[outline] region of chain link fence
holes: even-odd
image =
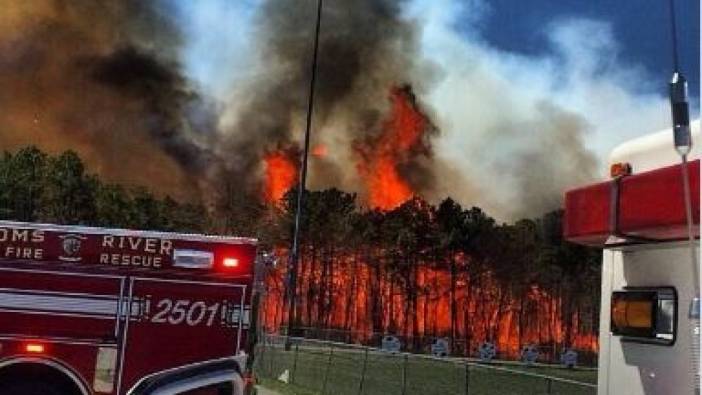
[[[356,344],[373,347],[379,347],[386,334],[382,333],[373,333],[369,336],[367,332],[358,332],[334,329],[309,327],[296,327],[296,333],[292,336],[308,339],[314,339],[341,343]],[[393,335],[402,343],[402,350],[413,353],[431,354],[431,346],[435,340],[446,337],[422,336],[416,337],[397,335]],[[477,357],[481,341],[477,341],[467,344],[465,340],[456,338],[451,345],[451,356]],[[555,343],[550,344],[537,344],[539,352],[539,361],[554,364],[560,363],[563,346]],[[578,366],[596,367],[598,357],[596,351],[573,348],[577,353]],[[524,344],[510,344],[507,351],[500,346],[497,351],[496,359],[508,360],[519,358],[519,351]],[[281,334],[286,335],[285,328],[283,326]]]
[[[437,358],[429,356],[404,353],[393,353],[374,348],[340,343],[299,338],[290,338],[290,348],[286,350],[287,337],[268,335],[257,345],[254,370],[258,377],[275,380],[279,380],[319,395],[446,395],[450,394],[475,395],[596,395],[596,372],[591,369],[565,369],[553,366],[523,367],[481,363],[455,358]]]

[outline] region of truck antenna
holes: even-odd
[[[670,84],[670,98],[674,143],[676,151],[681,155],[681,166],[684,200],[686,215],[687,229],[693,276],[694,290],[695,294],[690,304],[689,310],[690,328],[692,337],[691,358],[691,363],[695,379],[693,387],[696,394],[700,394],[700,389],[702,377],[700,373],[702,369],[700,357],[700,346],[702,342],[702,334],[700,330],[700,309],[702,273],[696,251],[695,238],[693,227],[693,220],[688,163],[688,156],[692,149],[692,142],[689,115],[688,84],[680,69],[678,48],[677,29],[674,0],[669,0],[672,46],[673,74]]]
[[[688,84],[686,79],[680,69],[678,52],[677,29],[675,14],[674,0],[669,0],[671,24],[673,75],[670,84],[670,98],[674,137],[675,148],[682,157],[685,162],[691,150],[692,146],[689,115]]]
[[[675,10],[674,0],[669,0],[669,7],[671,26],[672,51],[673,69],[674,73],[679,71],[679,57],[678,52],[677,29],[677,23],[676,19]]]

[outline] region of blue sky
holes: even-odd
[[[667,0],[530,0],[526,1],[504,0],[490,0],[486,16],[481,25],[481,32],[490,44],[505,50],[528,55],[540,55],[547,47],[548,38],[543,29],[555,20],[566,18],[586,18],[609,22],[612,27],[614,36],[620,45],[620,55],[625,63],[642,65],[650,74],[651,78],[658,79],[661,92],[665,92],[666,87],[665,83],[671,74],[672,66],[669,8]],[[689,80],[691,93],[699,97],[700,22],[700,0],[675,0],[681,63],[682,70]],[[466,26],[459,23],[456,27],[460,30]]]

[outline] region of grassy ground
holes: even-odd
[[[459,361],[450,361],[372,351],[367,353],[357,349],[334,349],[331,353],[329,348],[299,346],[296,350],[286,351],[281,347],[268,347],[259,351],[257,361],[257,376],[274,380],[286,373],[290,385],[276,384],[288,392],[278,391],[287,394],[314,395],[435,395],[461,394],[480,395],[515,395],[519,394],[588,395],[597,393],[594,388],[550,379],[561,378],[583,383],[596,384],[596,372],[591,370],[570,370],[551,367],[497,366],[487,366],[475,364],[466,365]]]
[[[262,378],[264,379],[260,379],[258,384],[266,388],[274,391],[282,395],[318,395],[319,393],[315,391],[310,390],[291,384],[286,384],[277,380]]]

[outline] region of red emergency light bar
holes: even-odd
[[[663,241],[687,239],[687,231],[681,165],[676,165],[638,174],[616,178],[611,181],[600,183],[569,191],[565,196],[564,235],[569,241],[581,244],[601,247],[615,239],[619,243],[647,241]],[[699,238],[700,198],[700,160],[688,163],[695,235]]]

